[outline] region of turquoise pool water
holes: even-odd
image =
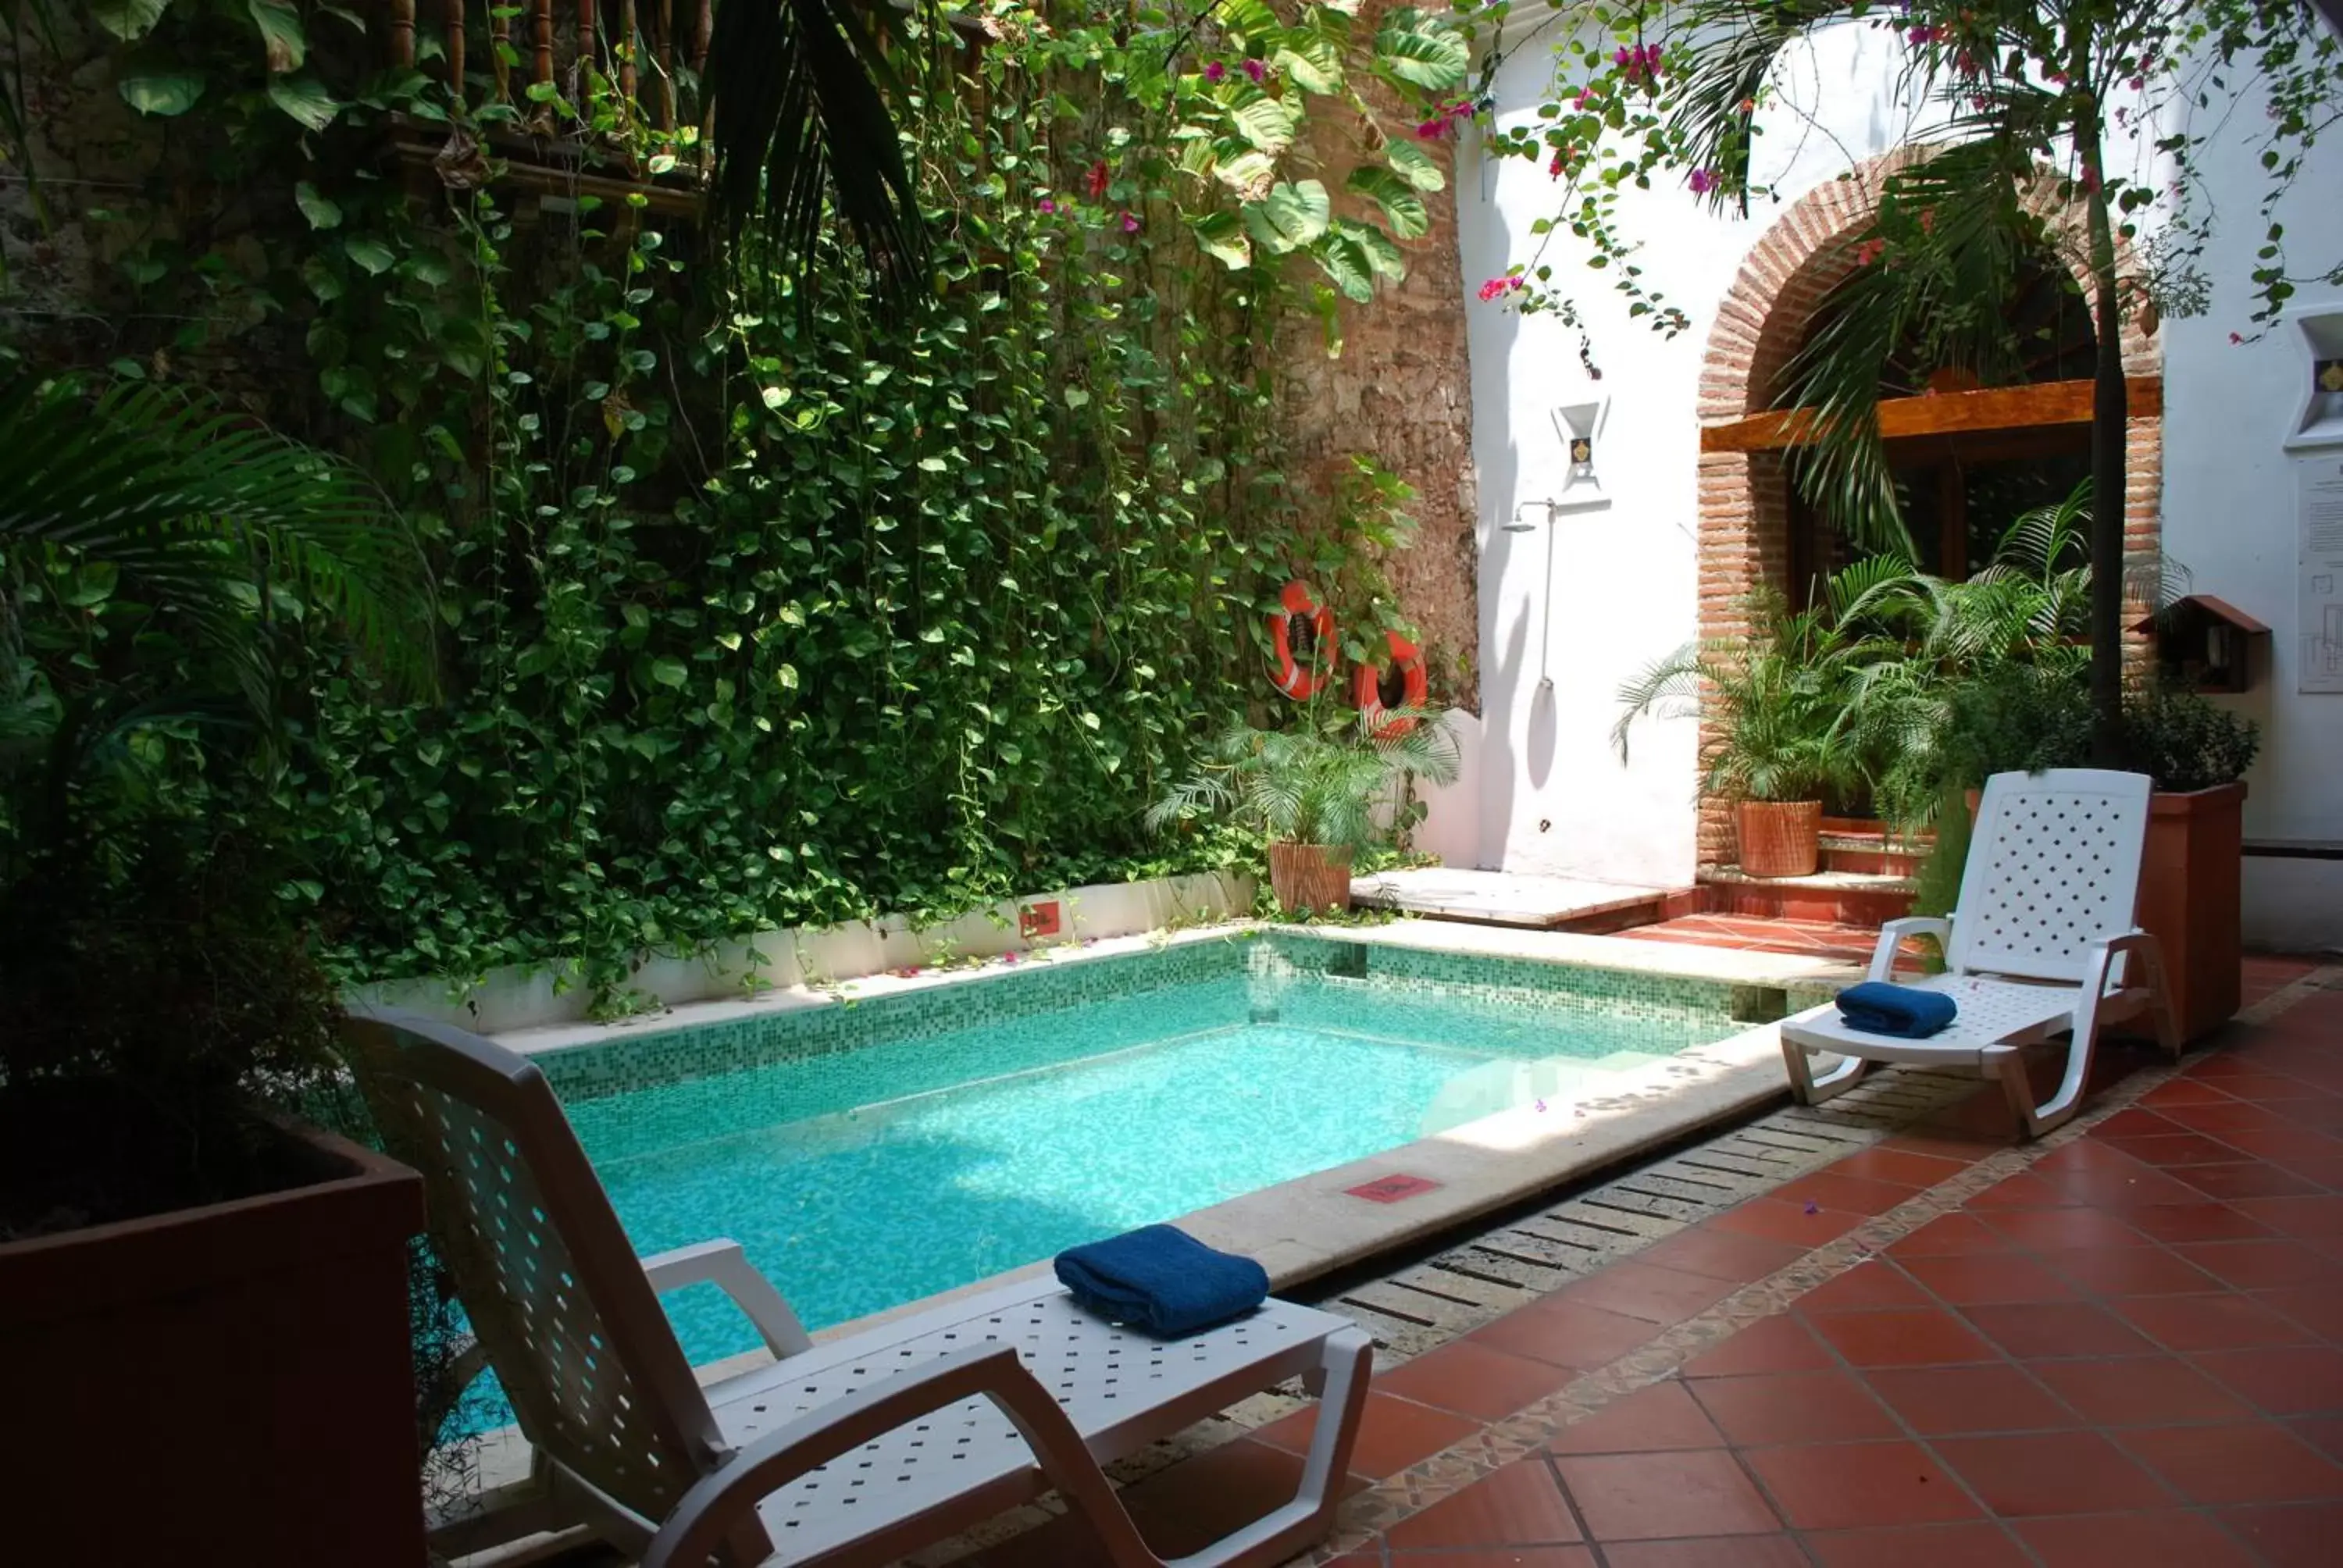
[[[928,1006],[925,1032],[568,1101],[568,1112],[634,1243],[643,1253],[729,1234],[814,1329],[1051,1256],[1067,1246],[1161,1220],[1390,1148],[1463,1121],[1643,1064],[1733,1030],[1718,998],[1594,1000],[1546,977],[1485,986],[1423,973],[1337,972],[1287,955],[1361,949],[1362,944],[1262,945],[1208,973],[1191,957],[1153,976],[1143,959],[1061,967],[1128,970],[1104,993],[1093,980],[1067,1006],[1000,1007],[979,993],[1041,977],[1006,977],[962,988],[968,1027],[935,1027],[955,1012]],[[753,1348],[755,1333],[710,1286],[665,1299],[693,1362]]]

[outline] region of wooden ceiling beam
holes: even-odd
[[[1879,431],[1885,439],[2090,424],[2094,382],[2083,379],[1885,399],[1878,405]],[[1811,443],[1812,413],[1801,408],[1761,413],[1725,424],[1703,427],[1701,440],[1702,452],[1748,452],[1776,450]],[[2128,412],[2135,417],[2157,417],[2162,413],[2162,385],[2160,377],[2133,377],[2127,379]]]

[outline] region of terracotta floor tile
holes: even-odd
[[[2343,1541],[2343,1505],[2324,1503],[2221,1509],[2215,1515],[2224,1527],[2258,1553],[2274,1568],[2335,1568],[2337,1542]]]
[[[1901,1261],[1906,1273],[1944,1301],[1958,1306],[1997,1303],[2049,1302],[2072,1298],[2074,1288],[2041,1262],[2019,1253],[1916,1257]]]
[[[1603,1555],[1611,1568],[1811,1568],[1811,1560],[1794,1538],[1787,1535],[1755,1536],[1745,1535],[1650,1542],[1605,1543]]]
[[[1972,1211],[2007,1209],[2053,1209],[2069,1206],[2076,1202],[2059,1181],[2028,1171],[2011,1176],[1976,1194],[1964,1206]]]
[[[2002,1140],[1946,1135],[1942,1133],[1905,1131],[1890,1137],[1874,1148],[1886,1151],[1911,1152],[1953,1161],[1966,1166],[2011,1145]]]
[[[2237,1424],[2137,1428],[2117,1433],[2118,1441],[2187,1500],[2197,1503],[2227,1504],[2343,1500],[2343,1467],[2275,1422],[2258,1422]]]
[[[1596,1568],[1596,1558],[1584,1546],[1541,1546],[1503,1547],[1448,1552],[1393,1550],[1388,1562],[1395,1568]]]
[[[2023,1520],[2012,1527],[2048,1568],[2253,1568],[2258,1559],[2205,1514],[2178,1511],[2156,1511],[2118,1514],[2087,1514]]]
[[[2193,1358],[2198,1367],[2271,1414],[2288,1416],[2343,1413],[2343,1352],[2324,1346],[2288,1346],[2205,1352]]]
[[[1977,1510],[1957,1483],[1920,1445],[1901,1442],[1792,1446],[1748,1451],[1745,1456],[1793,1526],[1800,1530],[1835,1530],[1937,1523],[1976,1516]]]
[[[2271,1239],[2185,1245],[2174,1249],[2181,1257],[2229,1286],[2243,1290],[2270,1289],[2320,1283],[2331,1285],[2343,1279],[2343,1262],[2296,1240]]]
[[[2137,1138],[2170,1135],[2182,1130],[2177,1124],[2157,1111],[2136,1107],[2117,1112],[2093,1127],[2090,1135],[2095,1140],[2114,1142]]]
[[[2316,1287],[2297,1287],[2252,1292],[2252,1300],[2288,1317],[2311,1332],[2333,1342],[2343,1342],[2343,1292]]]
[[[2087,1293],[2107,1297],[2217,1292],[2218,1282],[2164,1247],[2146,1247],[2049,1251],[2036,1254],[2048,1266]]]
[[[1490,1348],[1581,1370],[1602,1366],[1644,1344],[1660,1332],[1654,1323],[1591,1307],[1559,1302],[1520,1308],[1472,1332],[1466,1339]]]
[[[1975,1158],[1948,1158],[1937,1153],[1922,1153],[1896,1148],[1875,1146],[1843,1159],[1824,1169],[1825,1173],[1898,1183],[1916,1189],[1928,1188],[1967,1169]]]
[[[1671,1326],[1704,1310],[1735,1288],[1733,1282],[1634,1261],[1613,1262],[1588,1278],[1567,1286],[1551,1300],[1594,1308],[1641,1320],[1659,1327]]]
[[[2046,1154],[2032,1166],[2032,1172],[2042,1177],[2059,1177],[2085,1171],[2112,1171],[2136,1173],[2142,1169],[2141,1161],[2117,1143],[2095,1136],[2070,1142]]]
[[[2147,1209],[2125,1214],[2126,1222],[2147,1236],[2168,1244],[2238,1240],[2276,1234],[2272,1228],[2237,1210],[2207,1199],[2197,1202]]]
[[[1876,1178],[1841,1173],[1832,1167],[1790,1182],[1771,1194],[1775,1201],[1802,1205],[1812,1201],[1825,1209],[1842,1210],[1868,1216],[1883,1213],[1915,1196],[1919,1189],[1904,1183]]]
[[[2248,1404],[2179,1358],[2158,1356],[2117,1360],[2039,1362],[2029,1370],[2087,1422],[2111,1427],[2237,1419],[2250,1412]]]
[[[2343,1414],[2291,1419],[2283,1423],[2295,1436],[2335,1460],[2343,1461]]]
[[[1602,1542],[1663,1539],[1684,1536],[1777,1533],[1781,1523],[1729,1453],[1719,1451],[1650,1454],[1563,1457],[1554,1462],[1590,1534]]]
[[[1733,1445],[1745,1447],[1787,1443],[1838,1442],[1899,1436],[1901,1432],[1888,1412],[1862,1383],[1847,1374],[1828,1372],[1787,1373],[1703,1381],[1693,1390],[1702,1406]]]
[[[2011,1248],[2010,1241],[1971,1214],[1953,1213],[1931,1221],[1887,1247],[1888,1255],[1896,1258],[2006,1251]]]
[[[2009,1354],[2021,1359],[2143,1354],[2156,1350],[2155,1344],[2107,1310],[2089,1302],[2072,1301],[1975,1306],[1963,1309],[1969,1322]]]
[[[2174,1173],[2182,1181],[2210,1196],[2226,1201],[2279,1198],[2317,1193],[2318,1185],[2277,1166],[2257,1161],[2244,1161],[2237,1163],[2200,1165],[2176,1169]]]
[[[1706,1222],[1711,1226],[1765,1240],[1794,1243],[1810,1249],[1834,1240],[1870,1216],[1818,1204],[1815,1212],[1806,1213],[1804,1205],[1783,1202],[1769,1197],[1749,1201]]]
[[[1378,1391],[1370,1392],[1349,1468],[1355,1473],[1379,1481],[1460,1442],[1480,1429],[1480,1423],[1446,1411],[1437,1410]],[[1262,1427],[1252,1434],[1256,1440],[1298,1453],[1307,1451],[1318,1410],[1314,1405]]]
[[[1838,1364],[1829,1349],[1817,1341],[1804,1321],[1793,1314],[1785,1313],[1751,1324],[1720,1345],[1688,1362],[1682,1370],[1686,1378],[1722,1377],[1834,1368]]]
[[[2079,1207],[2051,1209],[1993,1209],[1976,1211],[1979,1218],[2001,1235],[2030,1249],[2079,1249],[2138,1246],[2144,1237],[2123,1220],[2098,1210]]]
[[[1932,1309],[1889,1309],[1873,1312],[1823,1314],[1812,1320],[1815,1332],[1857,1367],[1905,1366],[1989,1361],[1999,1359],[1992,1347],[1951,1313]]]
[[[1924,1435],[2055,1429],[2079,1425],[2076,1415],[2017,1367],[1998,1363],[1970,1366],[1877,1370],[1867,1375],[1874,1390],[1915,1431]]]
[[[1796,1310],[1808,1313],[1895,1307],[1932,1307],[1936,1302],[1895,1264],[1881,1259],[1859,1264],[1796,1299]]]
[[[2237,1150],[2206,1134],[2176,1127],[2170,1135],[2127,1140],[2118,1147],[2148,1165],[2166,1167],[2236,1162],[2240,1157]]]
[[[1574,1543],[1584,1538],[1547,1462],[1540,1457],[1513,1462],[1393,1526],[1385,1534],[1394,1549]]]
[[[2187,1130],[2200,1131],[2217,1138],[2233,1131],[2254,1130],[2284,1130],[2297,1125],[2269,1107],[2229,1099],[2221,1102],[2174,1107],[2165,1112],[2174,1123]]]
[[[1489,1422],[1508,1416],[1562,1387],[1576,1374],[1572,1369],[1509,1353],[1467,1339],[1461,1339],[1417,1357],[1373,1380],[1376,1390]]]
[[[2144,1095],[2138,1102],[2140,1108],[2160,1111],[2173,1106],[2226,1102],[2231,1099],[2213,1085],[2198,1079],[2184,1077],[2167,1082]]]
[[[1790,1243],[1771,1241],[1727,1231],[1714,1231],[1704,1224],[1693,1227],[1637,1254],[1644,1261],[1685,1272],[1742,1283],[1764,1278],[1804,1255],[1804,1249]]]
[[[2305,1342],[2309,1334],[2289,1319],[2246,1297],[2234,1294],[2131,1297],[2114,1303],[2114,1310],[2167,1349],[2186,1352],[2238,1348]]]
[[[1825,1568],[2032,1568],[2026,1553],[1999,1523],[1970,1522],[1906,1528],[1811,1533],[1803,1538],[1815,1561]]]
[[[2107,1209],[2127,1219],[2130,1211],[2163,1204],[2183,1204],[2205,1201],[2203,1194],[2166,1170],[2139,1166],[2130,1174],[2112,1170],[2077,1172],[2058,1178],[2056,1184],[2070,1204]]]
[[[2343,1238],[2343,1197],[2326,1195],[2245,1199],[2237,1205],[2244,1213],[2282,1233],[2301,1238]]]
[[[1239,1439],[1174,1464],[1123,1490],[1121,1496],[1142,1536],[1161,1555],[1192,1553],[1291,1500],[1299,1483],[1303,1462],[1300,1457],[1248,1439]],[[1095,1550],[1095,1540],[1084,1527],[1080,1537]],[[1356,1491],[1365,1483],[1353,1478],[1343,1490]]]
[[[1632,1452],[1720,1447],[1725,1440],[1680,1381],[1671,1378],[1631,1393],[1555,1434],[1546,1444],[1552,1452],[1569,1454]]]
[[[1993,1513],[2005,1518],[2167,1506],[2173,1501],[2156,1478],[2100,1432],[2079,1431],[1937,1439],[1931,1444]]]

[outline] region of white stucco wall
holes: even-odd
[[[1626,315],[1626,303],[1564,235],[1554,238],[1543,257],[1576,296],[1603,378],[1591,382],[1580,366],[1577,336],[1549,316],[1522,317],[1495,304],[1468,306],[1480,498],[1482,686],[1485,726],[1481,865],[1499,869],[1675,885],[1690,883],[1695,865],[1694,724],[1690,719],[1639,722],[1624,766],[1609,742],[1620,684],[1696,635],[1696,394],[1706,334],[1744,257],[1781,208],[1768,203],[1744,220],[1714,216],[1681,188],[1629,194],[1619,215],[1622,231],[1641,240],[1644,281],[1690,315],[1693,329],[1669,341]],[[1781,205],[1912,136],[1915,112],[1894,93],[1894,49],[1880,32],[1846,26],[1824,34],[1796,60],[1788,100],[1816,111],[1810,124],[1786,112],[1765,117],[1758,179],[1779,191]],[[1460,240],[1467,290],[1534,254],[1532,222],[1553,212],[1556,187],[1540,166],[1477,159],[1469,146],[1459,161]],[[1551,417],[1556,406],[1610,399],[1595,464],[1609,507],[1556,514],[1550,578],[1541,507],[1523,512],[1539,532],[1503,532],[1521,504],[1563,493],[1567,452]],[[1495,80],[1500,125],[1532,124],[1552,80],[1553,56],[1542,42],[1519,46]],[[1541,618],[1552,596],[1551,688],[1541,688]]]
[[[1575,294],[1603,377],[1591,382],[1580,367],[1578,337],[1548,316],[1522,317],[1498,305],[1468,304],[1478,476],[1483,742],[1479,864],[1490,868],[1674,884],[1690,882],[1695,863],[1694,726],[1689,719],[1639,723],[1627,766],[1609,746],[1620,683],[1696,634],[1697,385],[1708,331],[1744,258],[1785,206],[1825,181],[1913,137],[1922,122],[1895,89],[1900,49],[1889,35],[1857,25],[1822,33],[1794,60],[1780,109],[1764,116],[1757,179],[1780,197],[1739,221],[1709,215],[1682,188],[1629,194],[1620,210],[1621,230],[1641,241],[1645,280],[1690,315],[1692,330],[1668,341],[1626,316],[1626,303],[1562,236],[1542,256]],[[2297,694],[2295,457],[2284,448],[2309,371],[2299,332],[2290,327],[2240,346],[2227,341],[2250,312],[2245,286],[2261,236],[2250,196],[2260,187],[2243,135],[2259,117],[2239,113],[2236,138],[2214,149],[2206,169],[2233,220],[2204,263],[2218,286],[2210,313],[2162,327],[2167,390],[2164,525],[2167,551],[2193,572],[2193,588],[2227,598],[2275,628],[2273,664],[2252,694],[2229,699],[2264,725],[2264,754],[2250,778],[2249,838],[2343,840],[2343,697]],[[1459,228],[1466,289],[1537,256],[1532,222],[1553,212],[1555,187],[1543,168],[1523,161],[1488,162],[1469,146],[1459,160]],[[2247,860],[2247,940],[2298,950],[2343,946],[2343,863]],[[1609,398],[1596,463],[1609,507],[1557,516],[1550,577],[1544,532],[1503,532],[1523,504],[1562,493],[1567,458],[1551,416],[1557,406]],[[2343,146],[2323,146],[2284,217],[2298,271],[2343,258]],[[1518,45],[1494,83],[1500,125],[1532,124],[1554,71],[1549,49]],[[1552,598],[1551,688],[1541,688],[1541,618]],[[2343,309],[2343,290],[2328,289],[2303,307]]]

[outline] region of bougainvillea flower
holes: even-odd
[[[1221,61],[1212,61],[1204,67],[1203,75],[1208,82],[1217,84],[1224,80],[1226,74],[1226,67]]]
[[[1043,197],[1037,203],[1037,209],[1041,215],[1048,216],[1053,215],[1058,211],[1057,205],[1053,199]]]
[[[1258,85],[1264,81],[1268,74],[1268,68],[1263,61],[1249,58],[1242,64],[1245,73],[1252,82]]]
[[[1138,232],[1141,226],[1141,223],[1137,216],[1128,211],[1121,215],[1121,225],[1124,233],[1131,234]]]
[[[1694,168],[1689,176],[1688,185],[1694,195],[1705,195],[1713,190],[1716,184],[1715,176],[1708,168]]]
[[[1110,177],[1107,164],[1101,159],[1091,167],[1086,176],[1086,187],[1091,200],[1102,199],[1108,188]]]
[[[1875,237],[1862,242],[1855,246],[1855,258],[1858,266],[1868,266],[1879,259],[1886,248],[1886,243],[1884,239]]]

